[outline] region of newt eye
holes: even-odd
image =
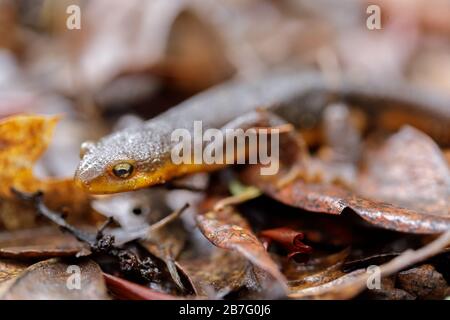
[[[115,176],[119,178],[124,179],[128,178],[133,172],[134,168],[130,163],[119,163],[113,167],[112,171]]]

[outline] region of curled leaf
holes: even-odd
[[[249,167],[242,175],[243,180],[247,183],[256,185],[266,193],[280,202],[314,212],[320,212],[332,214],[341,214],[345,209],[349,208],[369,223],[384,228],[398,231],[422,234],[430,234],[444,232],[450,228],[450,171],[439,149],[430,138],[412,128],[405,128],[388,140],[384,145],[379,154],[374,156],[368,170],[362,174],[353,191],[343,186],[299,179],[281,188],[277,187],[277,176],[263,177],[259,175],[257,167]]]
[[[108,289],[113,293],[115,297],[119,299],[134,300],[172,300],[177,299],[177,297],[162,293],[154,291],[148,288],[115,276],[105,273],[103,273]]]
[[[299,262],[307,260],[307,254],[310,254],[312,252],[312,248],[301,241],[304,239],[304,234],[300,232],[294,230],[290,228],[283,227],[279,228],[265,230],[260,233],[260,236],[270,241],[274,241],[282,245],[288,252],[288,258],[291,258]]]
[[[233,250],[239,253],[257,266],[270,274],[282,284],[285,284],[285,278],[278,269],[278,267],[266,251],[263,245],[252,231],[248,223],[240,214],[235,211],[233,207],[227,206],[222,209],[217,211],[210,211],[204,214],[198,214],[196,218],[199,228],[206,238],[215,245],[221,248]]]

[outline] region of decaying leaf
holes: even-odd
[[[11,200],[7,199],[3,199],[0,203],[0,228],[7,230],[14,230],[31,228],[35,226],[37,218],[34,210],[28,206],[23,204],[19,201]]]
[[[419,213],[450,218],[450,169],[440,149],[427,135],[412,127],[405,127],[396,134],[392,136],[377,149],[368,151],[364,163],[364,169],[357,184],[361,194],[366,197],[414,210]]]
[[[6,258],[25,259],[39,259],[56,257],[82,255],[86,255],[90,253],[88,247],[84,244],[78,241],[71,235],[63,233],[58,229],[54,227],[43,227],[27,230],[22,230],[11,232],[4,232],[0,233],[0,257]]]
[[[354,297],[368,287],[366,286],[372,274],[365,269],[358,269],[335,279],[315,287],[303,289],[293,292],[289,295],[291,298],[312,299],[349,299]],[[450,231],[447,231],[435,240],[423,247],[417,250],[407,250],[397,257],[384,264],[379,266],[380,276],[385,277],[402,270],[409,266],[427,259],[441,252],[450,244]]]
[[[196,294],[202,297],[211,297],[220,298],[229,293],[237,290],[245,286],[247,279],[247,275],[250,266],[247,260],[235,252],[218,249],[213,251],[210,255],[206,255],[202,257],[181,257],[177,264],[189,280]],[[225,268],[221,268],[217,266],[228,266]]]
[[[397,282],[399,287],[412,294],[419,299],[444,299],[450,292],[450,288],[447,282],[441,273],[439,273],[431,264],[425,264],[425,265],[400,272],[397,277]]]
[[[286,204],[314,212],[322,212],[332,214],[341,214],[345,209],[350,208],[365,220],[377,226],[398,231],[427,234],[444,232],[450,228],[450,197],[450,171],[438,147],[426,136],[412,128],[405,128],[384,143],[383,160],[378,156],[378,161],[373,165],[370,177],[367,172],[361,175],[361,184],[356,184],[357,190],[353,191],[343,186],[299,179],[281,188],[277,187],[277,177],[259,176],[257,166],[248,168],[242,175],[245,182],[257,186],[274,198]],[[368,188],[358,188],[362,185]],[[420,180],[419,175],[424,175]]]
[[[284,286],[285,278],[279,270],[275,262],[273,261],[261,242],[252,231],[247,221],[231,206],[227,206],[219,210],[208,211],[204,214],[198,214],[196,217],[198,225],[201,231],[205,236],[209,240],[215,245],[221,248],[233,250],[241,254],[255,265],[269,273]]]
[[[283,271],[288,279],[289,290],[292,292],[320,286],[321,285],[332,281],[344,275],[345,274],[341,270],[345,260],[349,253],[349,249],[348,248],[336,253],[312,259],[306,264],[299,264],[288,261],[284,264]]]
[[[4,300],[13,300],[20,299],[25,300],[38,299],[82,299],[91,299],[98,300],[109,299],[102,273],[98,265],[94,262],[90,260],[78,260],[69,262],[56,259],[50,259],[32,265],[19,274],[18,276],[3,283],[0,288],[0,298]],[[78,287],[79,284],[79,290],[71,290],[69,286],[74,286]],[[75,277],[80,276],[80,283]]]
[[[14,201],[14,196],[10,193],[12,188],[26,192],[34,192],[40,190],[53,195],[46,200],[50,206],[59,208],[63,207],[70,208],[72,212],[81,213],[86,214],[88,207],[88,199],[86,194],[74,184],[73,179],[39,179],[33,175],[33,168],[35,163],[41,156],[49,144],[55,127],[59,117],[52,117],[32,115],[19,115],[0,120],[0,178],[3,182],[0,188],[0,196],[8,201]]]
[[[186,233],[180,221],[174,221],[169,224],[159,229],[152,232],[150,238],[146,240],[141,240],[140,243],[152,254],[164,261],[174,281],[180,288],[184,288],[179,275],[175,262],[185,246],[186,238]]]
[[[395,287],[395,276],[391,276],[389,277],[381,278],[380,283],[380,288],[375,288],[371,290],[368,290],[365,292],[368,296],[378,300],[414,300],[415,296],[404,290]]]
[[[11,260],[0,260],[0,290],[1,292],[2,283],[18,276],[22,271],[28,267],[28,264],[20,262],[16,262]]]
[[[178,297],[154,291],[148,288],[134,283],[117,277],[106,273],[103,273],[106,283],[108,288],[116,298],[120,299],[135,300],[174,300],[178,298]]]
[[[260,236],[268,240],[268,246],[271,241],[277,242],[287,250],[288,254],[288,258],[291,258],[297,261],[306,261],[308,257],[307,255],[312,252],[312,248],[301,241],[304,239],[304,234],[287,227],[282,227],[284,228],[279,228],[264,230],[260,233]]]

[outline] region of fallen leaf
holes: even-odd
[[[273,241],[278,243],[282,245],[288,252],[288,258],[296,260],[298,262],[303,262],[307,260],[308,256],[312,251],[312,248],[301,241],[304,239],[304,234],[287,227],[278,228],[265,230],[260,232],[260,236],[268,240],[268,246]]]
[[[450,217],[450,169],[442,152],[432,139],[417,129],[408,126],[402,128],[399,132],[393,135],[378,148],[370,150],[365,153],[364,169],[361,173],[357,183],[360,194],[368,198],[393,204],[405,208],[411,209],[423,214],[446,217]]]
[[[90,252],[88,246],[78,241],[71,235],[63,233],[58,229],[54,227],[42,227],[34,229],[4,232],[0,233],[0,257],[6,258],[23,259],[41,259],[55,257],[82,255],[88,255]]]
[[[283,267],[283,272],[286,276],[288,280],[288,284],[290,292],[295,292],[309,288],[318,287],[345,275],[345,273],[341,270],[345,260],[349,253],[349,249],[345,249],[336,253],[327,255],[320,257],[313,258],[304,264],[297,264],[287,260]]]
[[[165,203],[164,198],[167,191],[161,188],[152,188],[150,189],[144,189],[131,192],[127,192],[109,195],[94,196],[92,203],[92,207],[101,214],[107,217],[113,217],[120,225],[123,230],[131,230],[155,223],[165,216],[170,210]]]
[[[11,197],[10,189],[13,188],[29,192],[35,191],[41,188],[41,184],[39,180],[34,177],[32,171],[34,164],[41,156],[50,142],[52,134],[58,120],[58,117],[50,117],[26,115],[20,115],[0,120],[0,177],[3,182],[0,187],[0,195],[7,198]]]
[[[399,287],[412,294],[420,299],[444,299],[449,291],[449,287],[443,275],[437,271],[431,264],[425,264],[425,265],[400,272],[397,276],[397,282]]]
[[[114,5],[117,9],[114,14],[105,17],[103,13],[109,10],[112,1],[97,1],[93,3],[88,3],[83,9],[85,22],[90,26],[89,32],[83,33],[84,38],[78,51],[77,62],[79,77],[84,79],[85,85],[92,91],[103,87],[110,81],[121,74],[139,71],[151,71],[156,75],[162,75],[192,90],[198,90],[217,82],[230,74],[231,67],[223,51],[221,41],[214,27],[208,20],[206,15],[200,16],[193,3],[179,0],[169,2],[162,0],[148,2],[141,0],[133,0],[126,3],[115,0]],[[123,20],[132,23],[132,28],[123,28]]]
[[[239,253],[255,265],[269,273],[283,285],[285,284],[285,278],[279,270],[276,264],[269,255],[261,242],[251,230],[251,228],[247,221],[231,206],[224,206],[221,210],[213,211],[209,211],[203,214],[198,214],[196,218],[199,228],[206,238],[218,247],[235,251]]]
[[[120,299],[129,300],[172,300],[179,299],[178,297],[155,291],[143,286],[109,274],[103,273],[104,278],[106,282],[108,288],[116,298]]]
[[[200,257],[181,257],[176,263],[189,280],[197,296],[204,297],[209,297],[220,298],[229,293],[237,290],[245,286],[247,279],[247,275],[250,266],[248,261],[240,255],[232,251],[226,251],[219,249],[215,249],[211,254]],[[217,266],[226,266],[225,268]]]
[[[389,277],[381,278],[380,284],[380,288],[374,288],[365,292],[367,295],[362,297],[363,300],[367,296],[373,299],[382,300],[415,300],[415,296],[406,291],[401,289],[395,288],[395,276],[391,276]]]
[[[184,287],[180,278],[175,262],[178,257],[184,248],[187,236],[182,224],[181,221],[174,221],[169,224],[162,227],[156,230],[151,233],[150,239],[146,240],[141,240],[140,243],[152,254],[164,261],[173,279],[178,286],[183,289]]]
[[[28,229],[34,227],[37,223],[37,217],[36,213],[34,209],[18,200],[14,200],[4,199],[0,198],[0,228],[3,229],[9,230]]]
[[[9,204],[17,209],[21,206],[16,205],[14,197],[11,193],[11,188],[26,192],[35,192],[39,190],[52,195],[52,197],[47,197],[46,201],[51,208],[70,208],[72,214],[85,215],[90,212],[89,209],[88,197],[83,190],[74,184],[72,177],[68,179],[38,179],[33,174],[33,168],[36,162],[42,155],[50,143],[53,132],[59,117],[53,117],[33,115],[18,115],[0,120],[0,178],[3,182],[0,188],[0,197],[8,201],[13,201]]]
[[[364,268],[350,272],[329,282],[324,283],[319,286],[299,290],[290,294],[289,297],[293,298],[310,299],[349,299],[354,297],[367,288],[367,282],[373,274]],[[405,250],[402,254],[379,267],[381,276],[386,277],[417,263],[425,260],[443,251],[450,243],[450,231],[447,231],[433,241],[419,249],[415,250]]]
[[[313,212],[319,212],[339,215],[346,209],[350,209],[368,222],[379,227],[398,231],[422,234],[430,234],[444,232],[450,228],[450,203],[449,199],[450,189],[450,172],[439,149],[432,140],[416,130],[411,128],[406,128],[390,138],[385,144],[385,150],[392,150],[392,143],[396,147],[394,155],[384,155],[385,159],[379,164],[381,171],[376,173],[377,179],[372,175],[361,178],[361,185],[357,182],[354,192],[343,186],[299,179],[281,188],[277,186],[278,176],[259,176],[258,166],[248,167],[241,175],[244,182],[258,187],[270,196],[285,204],[297,207]],[[382,190],[384,197],[393,202],[380,201],[368,197],[384,198],[376,194],[376,190]],[[395,177],[386,173],[391,165],[391,170],[400,170],[400,174],[396,173]],[[369,190],[369,183],[375,182],[379,182]],[[418,204],[416,198],[420,198],[422,204]],[[403,188],[408,192],[398,192]],[[410,155],[408,160],[403,155]],[[400,140],[403,144],[396,143]],[[402,157],[402,162],[397,158]],[[373,166],[378,166],[377,161]],[[361,196],[362,192],[366,197]]]
[[[46,260],[32,265],[26,269],[16,277],[9,280],[0,287],[0,298],[4,300],[52,300],[57,299],[80,300],[88,299],[99,300],[109,299],[101,270],[97,264],[90,260],[80,260],[70,263],[55,259]],[[71,290],[67,284],[71,281],[70,277],[76,276],[75,272],[68,269],[72,266],[79,268],[80,284],[80,290]]]
[[[10,260],[0,260],[0,292],[1,290],[2,283],[16,277],[17,276],[24,270],[28,267],[28,264],[20,262],[18,262]]]

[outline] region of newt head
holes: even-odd
[[[130,129],[107,136],[95,143],[89,142],[83,143],[81,149],[81,160],[75,174],[75,182],[90,193],[99,194],[116,193],[130,191],[161,183],[170,175],[172,165],[170,159],[170,146],[163,131],[155,132],[150,128]]]

